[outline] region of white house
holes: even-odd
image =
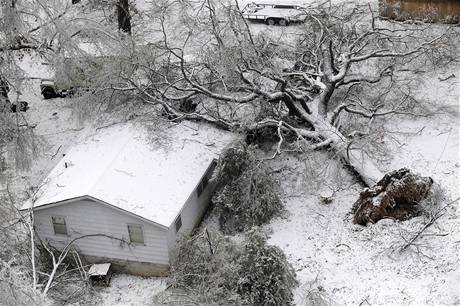
[[[34,197],[21,208],[27,210],[33,207],[35,227],[40,238],[60,249],[77,237],[74,245],[88,263],[111,262],[117,268],[138,275],[162,275],[168,271],[171,252],[174,248],[178,234],[190,232],[200,221],[207,207],[214,184],[211,178],[219,154],[232,140],[232,134],[209,127],[192,123],[168,124],[150,131],[138,125],[117,125],[99,130],[74,146],[55,167],[46,178]]]

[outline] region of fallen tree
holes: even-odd
[[[307,19],[302,27],[294,28],[293,33],[254,33],[235,5],[205,1],[199,6],[181,3],[166,4],[159,1],[151,18],[157,21],[161,39],[147,46],[128,48],[118,57],[119,62],[104,82],[97,82],[99,87],[93,90],[103,98],[97,105],[91,97],[91,104],[100,111],[123,107],[132,110],[130,103],[136,101],[155,108],[171,121],[195,120],[211,123],[221,128],[253,135],[270,134],[277,140],[273,158],[286,149],[303,153],[313,150],[330,149],[368,186],[373,186],[385,176],[377,165],[379,147],[374,145],[384,137],[384,121],[397,115],[412,116],[427,116],[416,99],[412,96],[410,84],[414,76],[409,72],[418,66],[439,65],[455,56],[455,48],[451,42],[457,33],[449,27],[433,30],[431,25],[393,23],[377,19],[371,6],[346,3],[335,5],[313,5],[306,10]],[[175,14],[180,9],[184,16],[178,20]],[[114,100],[115,93],[126,98]]]
[[[197,13],[190,13],[181,32],[174,36],[168,22],[168,11],[171,7],[163,7],[158,18],[164,38],[145,53],[136,55],[136,61],[131,63],[142,78],[134,77],[132,70],[125,68],[118,72],[119,79],[102,90],[132,92],[146,104],[159,106],[164,115],[173,121],[190,120],[206,121],[225,129],[250,133],[263,129],[278,137],[275,157],[288,142],[298,151],[332,148],[341,159],[353,169],[367,186],[373,186],[384,176],[375,163],[370,140],[377,121],[389,116],[400,115],[416,116],[425,114],[413,111],[416,101],[411,95],[410,91],[398,82],[395,73],[409,62],[414,64],[437,61],[450,52],[448,38],[450,34],[448,27],[435,35],[429,31],[429,26],[393,24],[376,18],[371,7],[342,4],[338,6],[313,7],[308,10],[305,25],[299,33],[279,42],[266,35],[253,35],[248,24],[233,6],[221,6],[219,11],[207,4]],[[204,37],[210,40],[204,45],[199,43]],[[184,104],[194,106],[184,110]]]

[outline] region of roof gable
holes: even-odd
[[[34,211],[43,210],[54,207],[64,205],[70,205],[75,202],[83,200],[88,200],[95,203],[95,204],[107,206],[108,207],[122,213],[138,219],[153,225],[162,229],[168,229],[168,226],[163,225],[130,212],[123,209],[119,207],[112,205],[101,200],[87,195],[82,196],[75,198],[67,199],[62,201],[51,203],[46,204],[34,207]]]

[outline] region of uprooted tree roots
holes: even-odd
[[[413,173],[405,168],[393,171],[385,175],[376,185],[361,192],[359,198],[353,206],[354,218],[353,222],[364,226],[368,223],[375,223],[384,218],[390,218],[398,220],[406,220],[420,214],[423,210],[419,205],[422,200],[425,199],[434,181],[429,177],[423,177]]]

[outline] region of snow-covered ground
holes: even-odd
[[[10,168],[6,175],[5,180],[0,181],[0,190],[6,188],[7,183],[12,193],[16,195],[18,201],[22,201],[26,200],[30,192],[29,187],[37,185],[62,157],[62,155],[66,150],[80,135],[84,131],[84,127],[72,115],[72,110],[70,106],[70,102],[64,99],[43,100],[41,95],[39,86],[40,82],[39,77],[49,76],[47,69],[40,64],[39,60],[35,61],[27,56],[22,66],[22,68],[29,72],[28,75],[36,79],[25,81],[19,100],[27,101],[29,104],[29,110],[23,115],[30,126],[35,126],[32,131],[36,137],[39,150],[36,153],[31,162],[31,169],[24,171],[17,169]]]
[[[326,153],[315,152],[301,161],[294,157],[285,158],[280,166],[291,169],[283,172],[284,198],[289,215],[284,218],[278,218],[266,227],[272,230],[270,243],[280,246],[296,269],[300,285],[296,292],[296,304],[301,305],[312,305],[322,299],[330,304],[345,305],[451,305],[460,304],[460,272],[459,268],[460,230],[458,203],[451,209],[417,241],[418,250],[412,247],[404,252],[398,251],[405,241],[424,225],[425,220],[421,217],[403,222],[385,220],[371,226],[363,227],[352,224],[349,212],[361,188],[338,162],[329,159]],[[388,124],[392,139],[387,141],[392,153],[390,161],[381,163],[380,167],[386,171],[403,167],[408,167],[426,176],[430,176],[445,189],[446,199],[443,204],[460,196],[460,147],[459,92],[460,72],[457,66],[426,75],[416,94],[438,105],[449,106],[452,111],[426,118],[400,118]],[[34,131],[46,141],[40,155],[36,157],[29,172],[13,171],[9,173],[6,181],[19,200],[27,198],[26,188],[37,184],[54,166],[73,143],[86,132],[87,127],[77,120],[71,111],[70,101],[65,99],[43,100],[39,93],[39,80],[30,80],[20,99],[29,102],[30,108],[26,115],[29,124],[36,125]],[[163,278],[143,278],[125,275],[115,275],[110,287],[100,290],[103,305],[149,305],[155,294],[167,287]],[[334,190],[334,202],[327,204],[321,203],[318,194],[319,187],[313,183],[319,177],[325,177],[323,184]],[[47,72],[45,67],[26,57],[23,67],[34,77],[46,77]],[[269,31],[265,25],[253,24],[255,31]],[[285,31],[296,31],[295,27],[277,28],[281,37]],[[441,82],[438,77],[443,78],[451,74],[456,76]]]
[[[325,178],[325,184],[335,191],[333,203],[321,204],[316,186],[310,180],[314,175],[305,175],[312,170],[302,168],[313,160],[313,167],[324,165],[324,153],[313,153],[305,163],[292,158],[288,164],[295,172],[284,171],[283,184],[285,192],[285,201],[290,216],[275,220],[269,227],[272,231],[270,242],[281,247],[295,268],[301,285],[297,290],[296,301],[298,305],[314,305],[311,301],[321,299],[339,305],[455,305],[460,303],[460,221],[457,202],[406,251],[400,253],[400,247],[427,223],[423,216],[402,222],[384,220],[367,227],[352,224],[351,217],[347,216],[361,188],[357,183],[353,183],[349,175],[332,161],[321,175]],[[460,197],[460,130],[459,105],[460,73],[458,67],[450,67],[426,75],[414,94],[438,107],[445,106],[443,114],[420,118],[399,117],[388,123],[388,130],[393,131],[386,141],[392,152],[391,160],[379,165],[385,171],[407,167],[425,176],[431,176],[445,191],[445,200],[441,201],[441,207]],[[457,77],[444,81],[439,81],[451,73]]]
[[[166,283],[164,279],[160,278],[145,278],[128,275],[116,275],[112,278],[110,287],[105,288],[100,291],[101,298],[101,302],[100,306],[128,306],[151,305],[155,295],[166,288]]]

